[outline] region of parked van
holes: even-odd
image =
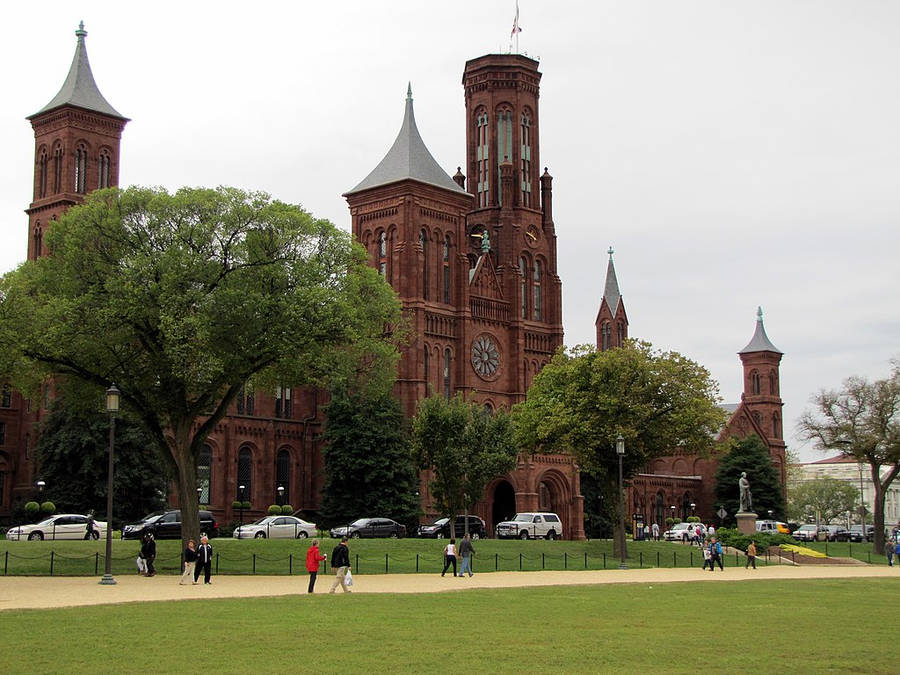
[[[773,534],[789,534],[790,531],[786,523],[772,520],[758,520],[756,523],[756,531]]]

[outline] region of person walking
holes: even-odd
[[[453,577],[457,576],[457,566],[456,549],[455,538],[451,538],[444,550],[445,563],[441,574],[442,578],[452,563],[453,571]]]
[[[704,570],[709,566],[712,572],[712,556],[710,548],[708,544],[702,546],[704,560],[702,570]]]
[[[198,582],[201,571],[204,573],[204,584],[211,584],[211,564],[213,552],[212,546],[208,542],[208,537],[203,534],[197,554],[197,559],[194,571],[194,584]]]
[[[715,537],[712,537],[709,544],[710,560],[710,571],[713,572],[715,564],[718,563],[720,570],[724,571],[722,559],[722,549],[720,544]]]
[[[156,546],[153,534],[151,533],[145,533],[141,549],[141,554],[145,561],[146,567],[146,572],[145,576],[150,577],[155,576],[155,571],[154,562],[156,554]]]
[[[462,578],[467,570],[470,578],[473,574],[471,563],[471,558],[475,555],[475,550],[471,542],[470,534],[466,534],[459,547],[459,553],[461,557],[461,565],[459,575]]]
[[[335,578],[330,589],[329,593],[334,593],[339,584],[346,594],[352,592],[346,585],[346,577],[347,573],[350,568],[349,549],[346,535],[335,548],[332,553],[331,566],[335,573]]]
[[[196,545],[194,540],[190,539],[184,552],[184,569],[180,580],[179,585],[185,585],[187,581],[192,581],[192,583],[197,583],[193,579],[195,567],[198,555],[196,549]]]
[[[318,547],[319,543],[317,539],[314,539],[311,544],[307,552],[306,562],[306,566],[309,576],[308,592],[313,594],[319,568],[321,562],[327,560],[327,555],[321,554]]]
[[[660,528],[658,523],[654,522],[651,529],[653,538],[655,541],[659,541],[660,533]]]
[[[84,535],[83,540],[89,540],[93,537],[94,533],[94,529],[95,521],[93,511],[91,511],[87,516],[86,530]],[[99,532],[97,537],[99,539]]]
[[[747,557],[747,561],[745,565],[745,569],[749,568],[752,564],[753,569],[756,570],[756,562],[757,550],[754,541],[751,541],[747,549],[746,553]]]

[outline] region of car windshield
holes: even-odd
[[[274,516],[266,516],[252,523],[252,525],[264,525],[270,523],[274,520]]]
[[[450,519],[446,517],[435,520],[432,524],[434,526],[441,526],[448,523]]]
[[[140,522],[153,522],[161,516],[163,512],[158,511],[147,515],[142,518]]]
[[[532,514],[517,514],[513,520],[515,522],[532,522]]]
[[[37,522],[37,526],[47,526],[52,525],[55,519],[55,517],[50,517],[38,523]]]
[[[804,525],[799,528],[799,530],[806,531],[814,531],[817,527],[813,525]]]
[[[362,518],[364,519],[359,519],[351,523],[351,527],[362,527],[366,525],[367,525],[369,519]]]

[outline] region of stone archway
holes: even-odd
[[[511,518],[516,512],[516,500],[514,488],[507,480],[499,480],[494,488],[491,503],[491,521],[488,525],[492,532],[498,523],[504,520]]]
[[[544,472],[540,477],[537,484],[538,488],[538,499],[539,511],[556,513],[562,521],[563,536],[570,539],[573,534],[570,507],[571,500],[569,486],[566,478],[556,470],[551,469]]]

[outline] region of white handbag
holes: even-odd
[[[353,585],[353,578],[350,569],[348,569],[345,575],[345,585],[349,587]]]

